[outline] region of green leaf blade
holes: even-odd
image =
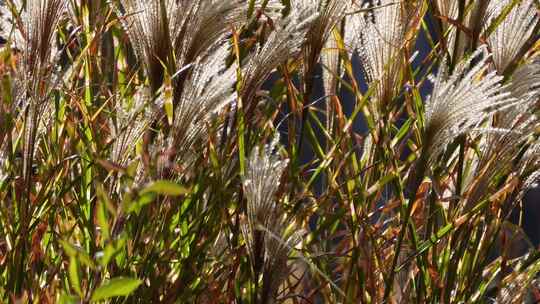
[[[113,297],[127,296],[137,289],[142,283],[142,281],[138,279],[118,277],[113,279],[96,289],[92,294],[91,301],[94,302],[109,299]]]
[[[162,195],[174,196],[178,196],[186,194],[191,191],[187,188],[171,181],[165,180],[159,180],[149,184],[146,188],[142,190],[142,194],[150,193],[151,192]]]

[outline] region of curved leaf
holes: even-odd
[[[142,194],[149,193],[147,192],[152,192],[157,194],[173,196],[177,196],[189,193],[189,189],[176,183],[170,181],[164,180],[159,180],[149,184],[146,188],[142,190]]]
[[[98,301],[108,299],[113,297],[122,296],[126,296],[128,295],[138,288],[138,287],[142,282],[141,280],[130,278],[125,278],[119,277],[111,280],[95,290],[92,295],[91,301]]]

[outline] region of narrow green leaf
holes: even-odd
[[[398,143],[408,134],[414,120],[411,118],[409,118],[401,127],[396,135],[393,139],[391,144],[393,148],[397,143]]]
[[[164,180],[159,180],[150,184],[144,189],[140,192],[143,194],[151,192],[162,195],[177,196],[189,193],[189,189],[176,183],[170,181]]]
[[[101,236],[102,234],[103,241],[107,241],[110,237],[110,230],[107,217],[107,213],[105,209],[104,203],[100,200],[97,205],[97,218],[98,224],[101,230]]]
[[[99,253],[100,259],[100,263],[103,268],[106,268],[113,257],[117,255],[124,247],[126,243],[126,239],[124,235],[122,235],[122,236],[115,240],[109,243],[105,246],[104,250]]]
[[[134,213],[138,215],[143,207],[151,203],[155,200],[156,196],[157,195],[153,192],[148,192],[141,194],[139,198],[133,201],[130,201],[130,203],[127,208],[128,213]]]
[[[62,246],[64,250],[68,257],[76,257],[77,253],[77,249],[73,246],[67,242],[63,240],[59,240],[59,242]]]
[[[68,271],[71,284],[71,285],[73,289],[78,295],[82,297],[83,295],[80,283],[79,268],[78,262],[76,258],[75,257],[71,257],[70,259]]]
[[[98,301],[108,299],[113,297],[122,296],[126,296],[128,295],[138,288],[142,281],[137,279],[129,278],[123,278],[119,277],[111,280],[95,290],[92,295],[91,301]]]
[[[392,172],[378,180],[376,183],[367,190],[366,196],[370,196],[383,189],[384,186],[396,178],[396,174]]]
[[[88,254],[80,250],[67,242],[63,240],[59,240],[59,241],[63,248],[67,256],[71,258],[75,258],[76,260],[93,269],[95,268],[95,264]]]
[[[58,303],[61,304],[75,304],[80,303],[80,298],[76,296],[65,294],[63,294],[60,298]]]

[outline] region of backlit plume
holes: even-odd
[[[414,9],[405,4],[390,0],[384,0],[382,1],[376,1],[376,5],[366,7],[367,13],[362,14],[358,13],[351,16],[347,19],[348,25],[346,35],[347,42],[351,44],[352,50],[358,50],[367,79],[370,83],[376,83],[376,93],[377,99],[381,102],[387,102],[396,95],[400,87],[399,79],[400,75],[399,71],[402,62],[401,51],[405,43],[405,36],[409,27],[410,21],[414,14]]]
[[[496,112],[515,103],[515,99],[501,85],[502,77],[497,76],[495,72],[488,72],[488,62],[489,56],[484,46],[458,65],[452,75],[448,75],[444,64],[437,76],[433,79],[434,85],[433,93],[426,102],[425,126],[426,132],[426,148],[431,159],[436,158],[445,148],[447,144],[458,136],[478,127]],[[479,61],[473,64],[473,59]]]
[[[510,63],[514,62],[525,44],[530,40],[531,36],[539,34],[533,31],[540,29],[537,26],[540,19],[539,13],[533,0],[524,0],[517,3],[492,33],[484,33],[488,36],[487,41],[493,55],[493,61],[499,73],[503,73]],[[515,1],[507,0],[493,0],[489,2],[484,31],[487,31],[490,25],[495,22],[504,9],[510,6]]]
[[[289,255],[293,248],[300,242],[301,230],[295,231],[295,224],[283,211],[278,199],[277,194],[283,172],[289,161],[281,158],[277,152],[279,136],[275,136],[272,142],[264,147],[264,149],[254,148],[247,162],[246,175],[243,182],[243,186],[247,202],[247,221],[243,223],[242,229],[251,263],[256,275],[262,274],[262,289],[259,299],[260,303],[273,303],[280,286],[291,270],[288,264]]]

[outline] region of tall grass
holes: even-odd
[[[0,302],[23,303],[333,303],[519,303],[540,301],[540,256],[521,229],[523,196],[536,184],[540,170],[539,106],[540,96],[540,2],[500,0],[477,1],[214,0],[7,0],[0,10],[0,28],[7,43],[0,52]],[[430,44],[428,52],[416,52],[420,43]],[[316,94],[323,85],[324,97]]]

